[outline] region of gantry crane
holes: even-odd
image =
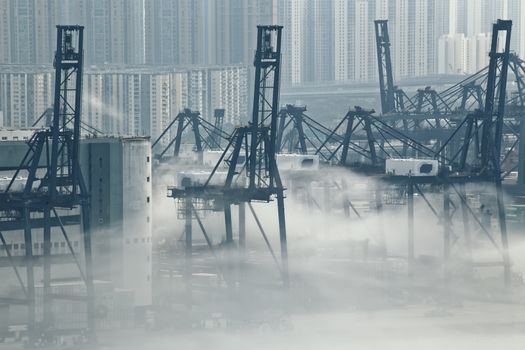
[[[93,336],[95,329],[94,296],[90,225],[89,196],[79,163],[79,147],[81,127],[81,107],[83,60],[83,38],[84,26],[57,26],[57,47],[54,60],[55,76],[54,100],[51,123],[48,128],[36,131],[28,143],[28,150],[18,168],[14,170],[11,181],[4,192],[0,194],[0,237],[10,264],[14,270],[24,295],[23,299],[11,301],[28,305],[28,333],[31,346],[44,340],[37,338],[42,334],[55,331],[53,320],[61,316],[53,314],[53,302],[58,299],[75,300],[86,305],[87,327],[87,334]],[[51,292],[52,262],[62,259],[71,262],[71,258],[78,267],[80,277],[85,287],[84,295],[63,295]],[[11,253],[1,231],[22,230],[25,253],[26,282],[23,281],[17,267],[18,263]],[[35,266],[41,258],[43,262],[43,317],[41,322],[37,322],[36,313],[35,278]],[[67,244],[70,256],[57,256],[51,253],[51,233],[53,228],[59,229]],[[83,265],[73,246],[66,229],[67,225],[82,225],[81,231],[84,261]],[[41,256],[34,254],[34,236],[38,230],[43,230],[43,250]],[[26,179],[22,190],[13,184],[21,178]],[[68,215],[58,215],[64,212]]]
[[[152,144],[157,159],[162,159],[173,146],[173,156],[176,160],[180,155],[181,146],[186,129],[190,127],[193,134],[193,138],[192,143],[195,147],[199,162],[202,162],[202,154],[205,149],[212,150],[220,149],[221,141],[229,139],[229,136],[222,130],[224,110],[220,110],[216,111],[215,122],[215,126],[200,116],[200,112],[191,110],[186,108],[177,115],[168,125]],[[167,144],[162,144],[163,140],[170,135],[175,126],[175,134]]]
[[[255,83],[253,109],[251,121],[248,125],[237,127],[228,142],[221,157],[204,183],[192,183],[191,179],[181,186],[169,187],[169,197],[177,199],[183,208],[185,223],[185,248],[186,262],[185,275],[187,282],[191,277],[192,233],[192,222],[195,217],[204,236],[209,237],[201,220],[198,209],[194,203],[205,201],[212,203],[213,210],[222,212],[224,216],[225,238],[224,247],[230,247],[234,245],[232,218],[232,205],[239,205],[239,226],[238,244],[241,249],[245,246],[246,239],[245,220],[245,210],[246,204],[255,219],[275,262],[277,265],[284,284],[288,284],[287,246],[284,201],[284,191],[276,161],[276,148],[280,79],[282,26],[273,25],[269,26],[259,25],[257,29],[257,48],[254,61],[255,71]],[[281,252],[281,258],[279,262],[271,246],[262,224],[252,206],[252,202],[269,202],[275,200],[277,204],[278,228]],[[211,241],[206,238],[209,248],[213,249]],[[227,168],[225,173],[220,174],[220,168]]]

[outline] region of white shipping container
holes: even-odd
[[[287,154],[278,154],[276,157],[277,164],[279,171],[315,171],[319,170],[319,155]]]
[[[10,191],[15,192],[20,192],[24,190],[27,181],[27,177],[16,177],[12,184],[11,185]],[[12,181],[12,177],[2,176],[4,177],[0,177],[0,191],[5,191],[11,182]]]
[[[385,170],[387,175],[396,176],[415,176],[419,177],[432,176],[437,176],[438,170],[439,165],[437,160],[415,159],[386,159],[386,168]]]
[[[203,186],[207,181],[210,176],[211,171],[179,171],[176,176],[177,183],[177,187],[181,188],[195,186]],[[225,184],[227,173],[226,171],[216,171],[213,175],[208,184],[214,186],[220,186]],[[245,171],[240,175],[234,175],[233,180],[234,187],[241,187],[246,183]]]

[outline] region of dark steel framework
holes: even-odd
[[[387,21],[375,21],[379,72],[380,90],[383,114],[377,117],[370,111],[366,113],[360,108],[351,111],[331,130],[321,125],[313,125],[310,118],[303,117],[304,135],[298,138],[306,140],[309,149],[314,149],[321,159],[330,163],[351,164],[346,158],[345,148],[354,153],[378,170],[384,170],[384,161],[388,158],[424,157],[440,159],[442,166],[451,166],[455,169],[464,170],[467,162],[473,163],[474,148],[487,159],[496,159],[480,149],[484,128],[487,140],[488,121],[481,127],[485,106],[485,100],[491,101],[492,80],[495,76],[499,77],[501,64],[496,64],[496,69],[489,67],[482,70],[440,93],[429,87],[421,89],[411,98],[403,94],[403,106],[397,103],[396,91],[403,91],[394,86]],[[509,159],[522,146],[520,141],[525,135],[524,117],[525,107],[525,64],[516,55],[508,54],[505,75],[505,83],[511,71],[516,83],[517,91],[514,95],[505,95],[505,113],[497,123],[497,133],[501,143],[498,151],[504,152],[504,156],[499,158],[501,164],[508,163]],[[525,168],[524,152],[519,152],[519,160],[504,169],[503,177],[508,176],[512,171]],[[525,172],[521,170],[519,178],[520,183],[525,183]],[[484,147],[488,150],[494,149],[486,142]],[[469,146],[464,145],[462,138],[469,141]],[[500,91],[498,84],[495,91]],[[351,126],[348,121],[355,122]],[[468,153],[470,158],[466,159]]]
[[[169,124],[166,128],[152,144],[152,148],[157,151],[155,157],[161,160],[173,146],[173,156],[175,159],[179,157],[182,142],[187,128],[190,127],[193,135],[192,143],[195,147],[195,151],[198,155],[199,162],[202,162],[202,153],[205,149],[214,150],[221,149],[220,144],[222,140],[228,140],[229,136],[222,130],[224,110],[215,110],[215,126],[200,116],[200,112],[184,109]],[[167,136],[171,136],[173,126],[176,126],[175,132],[175,136],[168,142],[166,146],[161,146],[161,141]]]
[[[52,118],[49,128],[36,132],[28,142],[28,150],[18,168],[14,170],[12,180],[4,192],[0,194],[0,237],[9,264],[14,270],[25,298],[11,302],[26,304],[28,308],[28,330],[30,346],[44,340],[37,336],[54,332],[53,318],[61,316],[52,314],[52,302],[58,299],[75,300],[86,305],[87,315],[87,334],[93,336],[95,328],[94,297],[89,209],[89,197],[79,164],[79,145],[81,126],[81,111],[83,48],[83,26],[57,26],[57,48],[54,61],[55,73],[55,91]],[[74,262],[78,267],[81,280],[85,285],[85,295],[71,296],[52,293],[51,284],[52,279],[51,270],[53,262]],[[25,253],[25,258],[23,262],[15,260],[1,231],[23,230]],[[35,309],[35,274],[34,267],[40,263],[43,267],[43,321],[37,324]],[[82,225],[83,254],[85,261],[82,265],[66,230],[66,225]],[[70,255],[57,255],[51,253],[51,232],[53,227],[58,227],[68,246]],[[35,255],[33,250],[35,229],[43,229],[43,255]],[[16,190],[14,186],[16,178],[27,174],[23,191]],[[17,266],[21,263],[26,267],[26,281],[24,284]],[[60,216],[58,211],[66,211],[68,215]]]
[[[455,243],[454,237],[458,236],[453,231],[452,219],[455,212],[454,208],[461,208],[461,212],[467,248],[470,252],[471,243],[469,217],[473,218],[475,222],[495,247],[501,255],[503,261],[487,264],[493,266],[503,265],[505,283],[510,284],[511,280],[511,266],[509,256],[505,209],[503,195],[501,161],[503,157],[502,146],[505,112],[507,83],[510,55],[510,45],[512,22],[499,20],[493,27],[492,39],[489,64],[483,109],[467,116],[434,157],[444,162],[443,169],[449,169],[435,178],[429,179],[412,177],[408,177],[407,182],[409,233],[409,262],[414,260],[414,189],[418,192],[437,216],[437,212],[432,206],[419,187],[425,184],[440,184],[443,188],[443,210],[440,217],[444,228],[444,245],[445,275],[449,274],[447,262],[450,258],[451,250]],[[492,183],[495,188],[496,205],[501,243],[497,243],[488,230],[474,213],[467,200],[466,187],[469,183]],[[459,163],[450,161],[447,157],[441,157],[440,153],[445,152],[446,145],[454,142],[454,138],[458,138],[460,146],[456,153],[461,155]],[[458,200],[460,206],[454,205],[453,196]],[[460,130],[465,130],[462,137]]]
[[[221,150],[221,142],[224,137],[220,136],[223,131],[224,123],[225,109],[220,108],[214,110],[214,125],[216,132],[212,133],[208,138],[208,142],[212,148],[212,149],[217,150]]]
[[[192,221],[195,217],[204,236],[209,237],[200,218],[196,203],[208,202],[213,204],[205,207],[222,211],[224,215],[225,231],[225,247],[233,247],[234,241],[232,218],[232,205],[239,205],[239,246],[242,250],[246,241],[245,218],[245,207],[248,206],[282,277],[284,284],[288,284],[287,246],[284,199],[284,190],[276,163],[276,149],[280,78],[282,26],[257,26],[257,48],[254,61],[255,71],[255,86],[252,118],[249,125],[236,128],[223,153],[204,185],[189,185],[181,188],[175,187],[169,189],[169,197],[177,199],[185,210],[185,240],[186,262],[185,275],[188,287],[191,282]],[[269,202],[275,199],[277,203],[277,208],[281,257],[280,263],[274,253],[262,224],[255,212],[251,202]],[[227,168],[225,180],[218,179],[218,169],[225,164]],[[210,240],[206,238],[209,249],[215,249]],[[226,276],[224,280],[231,280]]]
[[[524,110],[525,64],[510,52],[511,21],[499,21],[494,24],[489,66],[472,76],[440,93],[429,87],[419,90],[412,99],[403,94],[403,107],[395,103],[396,99],[389,48],[387,21],[376,21],[381,100],[384,114],[376,117],[373,112],[358,107],[348,112],[332,131],[317,125],[314,130],[308,128],[301,138],[313,144],[308,146],[327,163],[342,165],[371,174],[384,174],[386,158],[414,158],[437,159],[442,170],[438,177],[399,177],[387,180],[405,187],[408,196],[409,222],[409,262],[413,260],[414,248],[413,195],[418,192],[424,199],[423,186],[442,187],[444,195],[442,211],[431,208],[444,224],[445,242],[444,256],[446,261],[450,256],[450,249],[455,243],[452,222],[456,208],[460,208],[466,232],[470,216],[477,225],[479,220],[469,205],[466,192],[470,183],[487,183],[496,188],[495,194],[501,245],[487,235],[502,256],[502,261],[494,264],[504,266],[505,281],[509,282],[511,278],[504,205],[501,185],[502,179],[519,166],[523,169],[525,151],[521,152],[519,164],[509,169],[501,168],[512,153],[523,144],[519,142],[525,135],[523,117]],[[507,82],[509,70],[513,73],[518,90],[515,95],[507,96]],[[298,115],[303,112],[302,125],[310,125],[309,119],[304,117],[304,110],[290,108],[285,111],[290,114],[290,120],[294,120],[291,111]],[[430,201],[424,200],[431,206]]]
[[[399,113],[405,111],[405,105],[406,101],[411,102],[410,100],[403,90],[394,85],[394,81],[392,65],[391,52],[390,48],[391,46],[387,20],[376,20],[374,22],[376,38],[376,48],[378,67],[382,113],[384,115],[391,113]]]

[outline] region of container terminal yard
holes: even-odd
[[[424,85],[412,95],[394,80],[388,20],[375,20],[374,26],[381,109],[347,101],[347,112],[328,124],[309,112],[308,105],[281,104],[282,42],[286,26],[258,24],[251,76],[249,121],[231,125],[224,122],[225,109],[214,109],[211,119],[188,107],[180,110],[156,138],[105,135],[82,118],[85,27],[78,25],[57,25],[53,99],[33,128],[0,128],[0,349],[174,349],[214,348],[341,349],[522,348],[525,344],[525,141],[525,63],[511,49],[512,20],[498,20],[493,24],[488,67],[440,90]]]

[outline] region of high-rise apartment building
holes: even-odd
[[[0,67],[0,112],[3,116],[2,121],[3,126],[12,127],[30,127],[45,110],[51,106],[53,97],[53,73],[51,68],[46,69],[24,66],[17,66],[9,65]]]
[[[365,81],[369,80],[369,73],[370,65],[374,66],[373,56],[370,55],[370,39],[375,38],[369,30],[370,26],[369,1],[365,0],[355,0],[355,9],[353,21],[355,25],[353,42],[354,52],[354,79],[357,81]]]
[[[334,5],[334,80],[340,81],[349,80],[349,72],[351,69],[349,66],[349,23],[351,20],[348,15],[348,10],[349,4],[347,0],[335,0]]]
[[[440,26],[435,25],[434,18],[444,12],[439,9],[438,2],[434,0],[335,0],[322,2],[311,0],[300,1],[296,0],[281,0],[282,11],[285,28],[284,56],[285,62],[285,82],[294,85],[314,81],[329,80],[372,81],[377,78],[377,70],[374,26],[372,22],[376,19],[389,19],[395,76],[399,78],[432,74],[436,71],[437,34],[445,24]]]
[[[317,81],[374,81],[377,75],[373,20],[378,19],[389,19],[394,74],[397,79],[438,73],[438,40],[445,34],[463,33],[470,43],[476,41],[478,35],[490,32],[492,22],[500,17],[513,19],[512,49],[522,56],[525,52],[525,31],[520,30],[525,23],[525,3],[521,0],[0,0],[0,63],[35,64],[47,64],[52,62],[55,42],[55,23],[81,24],[85,26],[85,61],[87,65],[128,64],[203,66],[243,64],[251,68],[256,42],[256,25],[261,24],[284,24],[282,51],[283,55],[282,81],[284,85],[295,85]],[[116,125],[112,128],[127,130],[126,125]]]
[[[488,64],[488,55],[492,25],[497,19],[512,19],[513,25],[511,40],[511,50],[522,56],[525,52],[525,34],[522,28],[525,23],[525,3],[521,0],[450,0],[442,2],[448,8],[448,16],[436,15],[437,18],[449,18],[449,28],[448,32],[440,34],[437,57],[438,61],[438,73],[472,74]],[[464,57],[464,60],[459,60],[458,57]],[[453,50],[457,51],[452,55]]]
[[[36,52],[35,41],[36,37],[35,24],[35,4],[33,0],[5,0],[0,2],[0,30],[3,32],[0,35],[2,37],[0,50],[1,63],[14,63],[27,64],[36,63]]]
[[[261,24],[275,24],[277,20],[277,0],[144,0],[145,16],[146,62],[154,64],[171,64],[224,65],[242,63],[251,65],[256,44],[256,25]]]
[[[164,67],[159,68],[140,66],[123,67],[115,66],[87,67],[84,72],[83,87],[83,120],[91,126],[107,134],[126,136],[151,136],[155,138],[165,129],[172,118],[184,108],[190,108],[200,112],[203,117],[211,119],[215,108],[225,108],[225,122],[236,124],[247,118],[248,82],[248,75],[246,67],[242,65],[195,67],[183,69]],[[0,67],[0,112],[2,116],[2,125],[8,127],[29,127],[48,108],[52,106],[53,90],[53,71],[51,67],[34,67],[5,65]]]
[[[119,63],[136,64],[144,63],[144,0],[1,0],[0,5],[0,63],[31,64],[49,64],[52,60],[56,42],[56,24],[79,24],[85,26],[85,59],[88,64]]]
[[[439,39],[438,46],[438,74],[464,74],[466,66],[466,55],[468,51],[466,45],[467,45],[467,41],[463,33],[457,34],[450,34],[444,35]]]
[[[82,9],[78,19],[79,23],[85,26],[86,50],[86,61],[91,64],[103,64],[107,63],[120,64],[139,64],[144,63],[145,50],[144,45],[144,0],[78,0],[78,7],[73,6],[68,10]]]
[[[302,83],[305,79],[304,72],[307,68],[306,63],[306,46],[308,45],[306,41],[306,11],[307,9],[305,1],[299,0],[283,0],[280,4],[282,12],[282,16],[279,21],[286,29],[283,30],[283,41],[282,45],[283,57],[283,76],[284,83],[293,85]]]
[[[415,2],[412,11],[414,11],[413,18],[414,18],[413,37],[413,51],[413,61],[410,62],[410,75],[415,76],[424,76],[435,73],[435,61],[436,45],[434,32],[435,28],[432,24],[432,19],[435,18],[434,0],[420,0]]]
[[[334,11],[334,3],[331,1],[317,0],[313,0],[312,7],[313,21],[314,23],[311,27],[313,30],[312,40],[313,44],[313,64],[315,67],[313,78],[314,81],[325,81],[334,79],[334,27],[333,23]]]
[[[225,108],[225,122],[237,123],[247,117],[247,69],[242,65],[219,67],[194,67],[186,69],[131,67],[127,68],[107,67],[87,70],[84,85],[84,106],[83,110],[86,122],[93,126],[110,134],[119,135],[135,135],[157,137],[180,111],[187,108],[200,112],[203,117],[210,119],[215,108]]]

